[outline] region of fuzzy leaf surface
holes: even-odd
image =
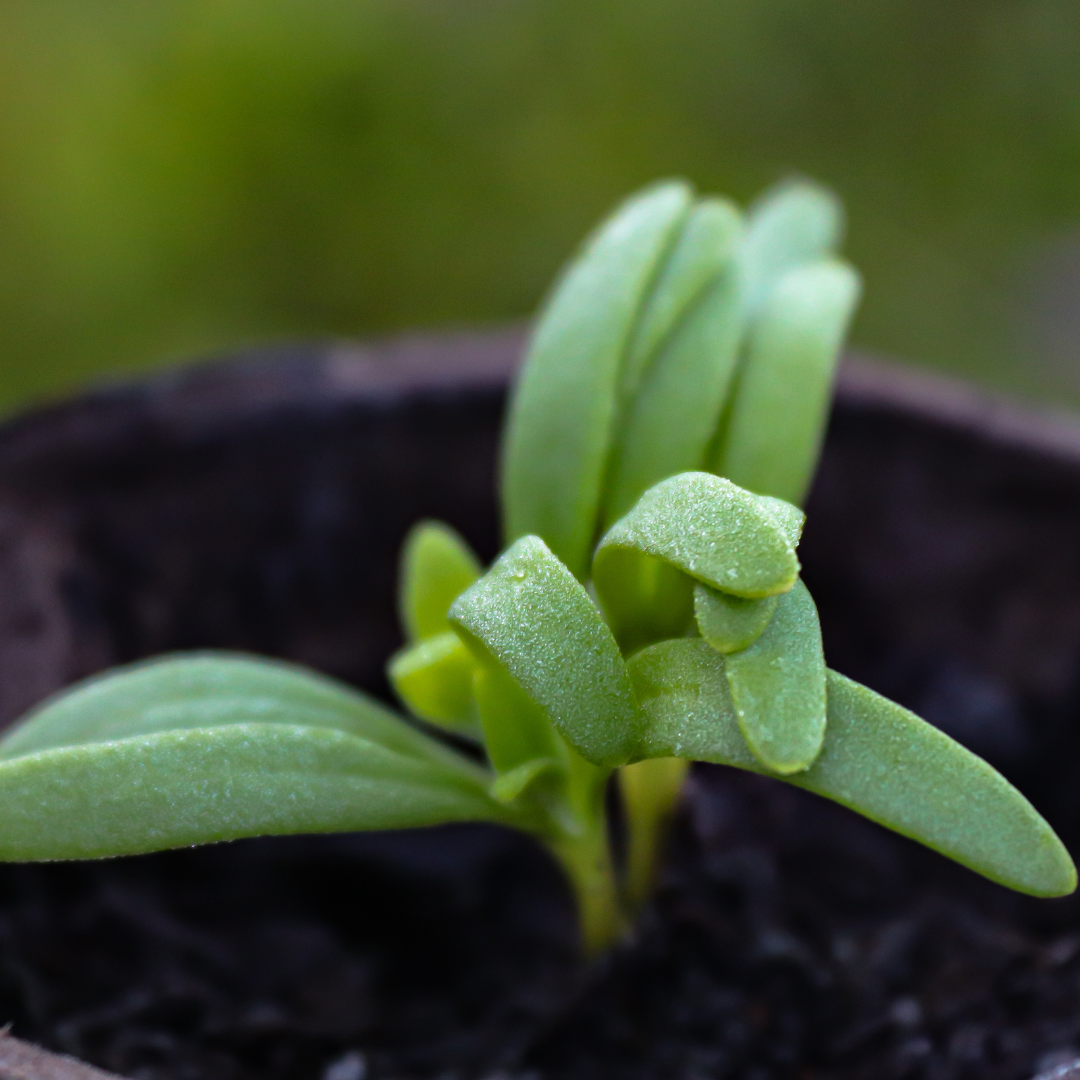
[[[626,761],[637,743],[642,723],[626,668],[612,634],[582,585],[537,536],[520,538],[501,556],[484,577],[455,601],[449,616],[483,664],[498,664],[538,704],[562,736],[590,762],[612,768]]]
[[[217,727],[191,727],[46,750],[0,761],[0,859],[7,861],[91,858],[139,853],[258,835],[338,832],[411,827],[466,820],[514,821],[487,793],[485,772],[401,754],[342,730],[284,723],[232,723]]]
[[[206,728],[249,723],[299,725],[338,730],[367,740],[403,755],[445,762],[464,759],[417,730],[367,695],[313,672],[283,662],[225,653],[177,654],[111,670],[46,700],[0,740],[0,760],[60,747],[96,743],[189,728]]]
[[[621,369],[642,302],[689,212],[692,196],[687,184],[667,182],[628,200],[594,235],[560,281],[541,316],[511,402],[504,442],[501,483],[506,541],[530,534],[539,535],[580,580],[585,578],[598,525],[603,481],[615,435]]]
[[[754,492],[799,504],[805,495],[817,461],[839,353],[859,297],[860,285],[856,272],[840,261],[830,260],[799,267],[785,275],[770,294],[754,326],[744,364],[737,380],[722,437],[712,464],[713,471]]]
[[[447,612],[453,600],[482,575],[482,568],[468,545],[455,530],[440,522],[426,521],[414,526],[404,541],[401,558],[400,616],[409,641],[421,641],[449,631]]]
[[[816,607],[807,587],[799,579],[792,590],[779,598],[775,613],[761,634],[747,647],[726,656],[725,671],[739,726],[752,752],[765,767],[777,773],[792,773],[808,768],[822,748],[826,725],[826,670],[820,627]]]
[[[889,828],[921,842],[998,883],[1035,896],[1061,896],[1075,890],[1076,870],[1061,841],[1028,801],[990,765],[911,712],[831,670],[827,678],[827,722],[823,750],[807,771],[776,778],[833,800]],[[679,640],[657,644],[630,659],[629,666],[641,707],[650,722],[639,753],[641,757],[677,756],[766,772],[749,750],[739,728],[725,673],[725,660],[703,641]]]

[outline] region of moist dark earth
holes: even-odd
[[[457,826],[405,834],[265,839],[100,863],[0,867],[0,1016],[16,1034],[130,1077],[156,1080],[673,1080],[803,1078],[838,1080],[1021,1080],[1080,1053],[1080,905],[1019,897],[837,807],[774,781],[713,767],[696,767],[674,827],[661,883],[632,940],[592,965],[577,958],[570,900],[547,857],[528,840],[487,826]],[[0,704],[8,719],[45,691],[108,664],[172,649],[218,645],[292,657],[384,694],[380,663],[394,646],[393,557],[406,526],[424,514],[449,518],[490,558],[495,549],[492,463],[502,401],[501,344],[490,376],[450,392],[424,383],[374,391],[340,358],[318,353],[241,362],[133,389],[116,389],[7,425],[0,437],[0,672],[10,673]],[[830,663],[918,710],[1004,769],[1077,851],[1079,839],[1080,464],[876,403],[846,400],[842,391],[812,502],[803,553],[806,580],[820,605]]]

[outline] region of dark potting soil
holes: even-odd
[[[676,824],[661,887],[632,940],[590,967],[577,960],[569,899],[552,865],[528,840],[491,827],[461,826],[402,834],[267,839],[97,863],[0,867],[0,1016],[19,1035],[133,1078],[172,1080],[628,1079],[769,1078],[1019,1080],[1080,1051],[1080,908],[1076,900],[1039,901],[1014,895],[833,805],[773,781],[712,767],[696,768]],[[332,348],[246,360],[103,393],[8,424],[0,433],[0,705],[5,720],[53,688],[107,664],[180,647],[221,646],[291,656],[382,693],[381,662],[394,645],[393,565],[402,533],[418,516],[442,516],[462,528],[486,557],[494,553],[493,458],[504,381],[516,337],[394,344],[394,369],[378,354]],[[804,573],[821,609],[830,663],[920,711],[1005,770],[1076,850],[1080,844],[1080,665],[1080,436],[1066,424],[1037,425],[1020,414],[988,414],[975,398],[926,408],[918,381],[852,366],[844,378],[803,545]]]

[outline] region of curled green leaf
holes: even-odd
[[[790,592],[779,598],[775,613],[763,631],[749,646],[726,657],[725,671],[739,726],[753,754],[767,768],[778,773],[794,773],[808,768],[821,750],[826,729],[826,670],[820,628],[815,604],[801,579]]]
[[[856,271],[840,261],[830,260],[802,266],[786,274],[771,292],[753,328],[747,352],[734,389],[721,436],[714,450],[711,470],[752,491],[797,503],[802,501],[816,465],[838,357],[861,289]]]
[[[482,569],[474,554],[458,533],[443,523],[428,521],[415,525],[406,538],[401,555],[401,576],[400,615],[409,641],[422,641],[448,631],[447,612],[454,599],[481,575]]]
[[[473,678],[476,667],[475,661],[456,634],[449,630],[400,650],[391,659],[386,670],[395,691],[412,714],[430,723],[441,726],[457,734],[476,737],[480,732],[477,708],[473,692]]]
[[[1035,896],[1062,896],[1076,889],[1076,871],[1070,856],[1048,824],[1018,791],[984,761],[907,710],[835,672],[827,672],[827,723],[823,748],[809,770],[776,778],[833,800],[889,828],[921,842],[996,882]],[[739,728],[725,673],[725,659],[702,641],[682,640],[659,643],[635,656],[628,664],[641,707],[649,723],[638,754],[643,758],[675,756],[719,763],[758,772],[766,771],[749,750]]]
[[[584,580],[598,526],[603,480],[615,434],[622,365],[644,297],[689,212],[692,198],[688,185],[667,182],[628,200],[595,234],[561,280],[541,316],[511,401],[504,441],[501,484],[505,534],[508,541],[530,534],[540,535],[578,578]]]
[[[524,537],[511,546],[482,578],[454,602],[449,617],[482,664],[500,666],[536,702],[563,737],[589,761],[612,768],[626,761],[638,741],[641,722],[627,672],[614,638],[584,588],[538,537]]]

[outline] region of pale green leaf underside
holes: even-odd
[[[451,607],[450,618],[482,660],[500,665],[544,711],[554,726],[587,759],[599,765],[615,766],[626,761],[637,741],[641,721],[626,669],[613,636],[583,587],[538,537],[524,537],[509,548],[481,580],[464,593]]]
[[[628,201],[605,223],[566,272],[541,315],[511,403],[504,442],[501,485],[506,540],[530,534],[540,535],[580,580],[586,577],[599,514],[604,476],[615,433],[621,368],[642,301],[690,209],[692,196],[687,184],[670,183],[654,187]]]
[[[928,846],[1003,885],[1037,896],[1059,896],[1071,892],[1076,886],[1076,870],[1064,846],[1026,799],[988,764],[909,711],[831,670],[827,682],[828,716],[823,750],[808,771],[778,778],[831,799]],[[737,722],[724,671],[724,659],[703,641],[681,640],[658,644],[633,657],[628,665],[649,726],[640,751],[642,757],[677,756],[729,765],[757,772],[765,771],[748,749]]]
[[[163,732],[119,740],[43,751],[0,762],[0,859],[7,861],[93,858],[138,853],[251,836],[407,828],[453,821],[482,820],[515,824],[517,819],[488,795],[483,776],[398,754],[342,731],[311,727],[253,723]]]
[[[187,728],[205,728],[232,724],[275,723],[333,729],[367,739],[397,753],[438,762],[465,760],[415,729],[369,697],[328,678],[282,662],[222,653],[178,654],[116,669],[49,698],[0,740],[0,760],[48,749],[128,738]]]
[[[398,696],[413,715],[459,734],[474,737],[479,734],[479,722],[473,691],[473,678],[477,663],[456,634],[448,629],[442,633],[406,647],[392,657],[387,667],[387,674]]]
[[[782,182],[769,190],[750,209],[741,257],[745,281],[745,307],[751,318],[761,308],[778,280],[788,271],[805,263],[817,261],[835,252],[841,240],[843,231],[843,209],[838,199],[827,189],[808,180]]]
[[[426,521],[415,526],[407,536],[402,549],[400,615],[409,641],[425,640],[449,630],[446,617],[449,606],[460,593],[481,576],[482,569],[471,549],[455,530],[440,522]]]
[[[774,615],[752,645],[726,656],[725,671],[739,726],[753,755],[770,770],[780,773],[792,773],[808,768],[822,748],[826,725],[826,669],[820,628],[815,603],[800,579],[791,591],[779,598]]]
[[[765,303],[754,326],[745,359],[734,389],[723,434],[712,463],[712,470],[751,491],[797,503],[803,500],[815,467],[832,390],[836,362],[860,292],[859,278],[852,268],[836,260],[830,260],[801,266],[782,277]]]
[[[788,591],[796,581],[799,565],[787,530],[753,495],[724,478],[703,472],[686,472],[650,487],[631,511],[607,532],[597,549],[593,569],[594,582],[601,599],[619,588],[618,580],[608,580],[608,561],[620,551],[633,551],[665,561],[696,580],[737,596],[756,598]]]

